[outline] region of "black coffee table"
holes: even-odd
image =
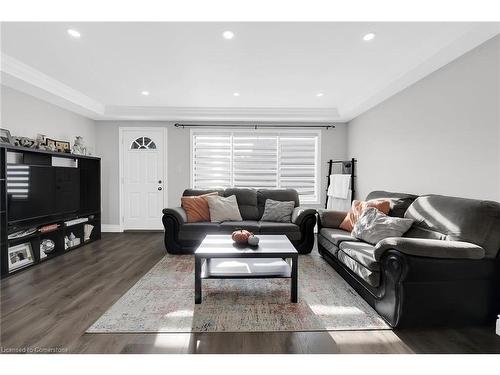
[[[200,304],[202,300],[202,279],[239,279],[262,278],[291,278],[291,302],[296,303],[298,299],[297,283],[298,273],[298,253],[289,240],[285,235],[258,235],[260,241],[258,246],[242,246],[234,244],[230,234],[225,235],[207,235],[199,246],[195,253],[195,303]],[[249,270],[248,272],[236,274],[229,272],[226,274],[220,272],[216,274],[210,271],[210,259],[221,259],[221,258],[229,260],[246,258],[247,259],[266,259],[279,261],[285,259],[291,262],[291,266],[287,263],[289,268],[287,271],[285,266],[280,267],[279,271],[262,272]]]

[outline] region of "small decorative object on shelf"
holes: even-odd
[[[75,154],[81,155],[85,155],[88,153],[87,152],[84,141],[82,136],[76,136],[72,150],[72,153]]]
[[[248,239],[248,244],[252,246],[257,246],[259,243],[259,237],[255,236],[256,235],[251,235]]]
[[[68,227],[76,225],[82,223],[87,222],[89,220],[86,216],[85,218],[80,218],[67,221],[64,222],[65,226]]]
[[[43,239],[40,245],[40,257],[41,259],[45,258],[51,253],[55,250],[55,243],[53,240],[49,239]]]
[[[0,143],[13,144],[13,138],[10,133],[10,131],[6,129],[0,128]]]
[[[81,241],[79,237],[78,239],[72,231],[69,235],[70,236],[65,236],[64,241],[65,239],[65,250],[80,245]]]
[[[28,265],[32,264],[34,261],[33,255],[31,247],[31,243],[28,242],[8,248],[8,266],[9,272],[19,269]]]
[[[47,233],[58,229],[59,228],[59,224],[51,224],[43,226],[38,230],[43,233]]]
[[[35,141],[35,148],[36,148],[40,150],[48,150],[46,143],[46,136],[42,134],[37,134]]]
[[[84,242],[90,240],[90,237],[94,228],[94,226],[89,224],[85,224],[84,227]]]
[[[48,138],[47,137],[45,141],[46,149],[53,152],[57,151],[56,144],[57,140],[56,142],[55,140]]]
[[[32,228],[15,232],[8,235],[8,239],[10,240],[15,239],[26,237],[36,232],[37,230],[36,226],[35,228]]]
[[[248,238],[254,234],[244,229],[240,229],[235,231],[232,233],[232,239],[235,243],[240,244],[247,244],[248,242]]]
[[[16,147],[17,146],[28,148],[35,148],[35,140],[27,137],[18,136],[14,136],[13,139],[14,140],[13,143]]]

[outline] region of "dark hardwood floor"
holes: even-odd
[[[165,254],[162,233],[124,233],[120,234],[104,234],[102,240],[49,261],[1,281],[1,302],[0,345],[2,353],[22,351],[77,353],[500,353],[500,337],[495,335],[493,326],[458,329],[401,330],[389,331],[297,332],[170,334],[85,334],[86,329],[95,321]]]

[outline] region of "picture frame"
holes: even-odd
[[[31,243],[27,242],[14,246],[8,248],[8,266],[9,272],[22,268],[34,263],[33,251],[32,250]]]
[[[13,144],[13,139],[8,129],[0,128],[0,143]]]
[[[71,149],[71,147],[70,142],[62,141],[56,141],[55,144],[57,151],[61,152],[65,152],[69,153]]]

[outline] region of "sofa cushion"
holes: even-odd
[[[242,221],[242,219],[237,202],[236,198],[234,195],[227,197],[223,197],[215,195],[213,196],[207,195],[206,199],[207,199],[210,212],[210,218],[211,222],[219,223],[225,221]]]
[[[321,235],[318,235],[317,239],[318,241],[319,246],[320,245],[333,256],[336,257],[339,250],[338,246],[337,246]]]
[[[258,233],[259,231],[260,226],[258,222],[253,220],[244,220],[242,221],[227,221],[220,223],[220,231],[226,233],[231,233],[236,230],[240,229],[244,229],[254,233]]]
[[[181,197],[181,207],[185,210],[187,217],[187,223],[198,222],[205,222],[210,221],[210,213],[208,203],[206,197],[212,195],[218,195],[217,191],[210,193],[199,196],[185,196]]]
[[[268,233],[291,232],[300,232],[300,228],[298,225],[291,223],[268,222],[264,221],[259,221],[260,228],[260,232],[263,233]]]
[[[390,202],[390,210],[388,214],[389,216],[400,217],[404,217],[405,212],[417,197],[419,196],[405,193],[399,193],[383,191],[373,191],[368,194],[365,200],[380,199],[386,200]]]
[[[343,250],[339,250],[337,254],[338,260],[348,268],[362,280],[372,287],[378,287],[380,284],[380,272],[371,270],[367,268],[363,265],[346,254]]]
[[[261,218],[262,221],[276,222],[285,223],[290,223],[293,210],[295,206],[295,201],[276,201],[271,199],[267,199],[265,205],[265,209]]]
[[[343,241],[359,241],[359,240],[351,236],[351,233],[343,230],[342,229],[326,228],[321,228],[320,231],[320,235],[334,244],[334,245],[339,246],[339,244]]]
[[[299,197],[297,191],[293,189],[258,189],[257,192],[257,203],[259,214],[259,220],[262,216],[265,208],[265,203],[267,199],[271,199],[277,201],[295,201],[295,207],[299,207]]]
[[[365,242],[375,245],[380,241],[386,238],[395,237],[400,237],[409,230],[413,223],[413,219],[395,217],[391,217],[382,213],[375,208],[369,207],[363,211],[359,219],[352,230],[351,235]]]
[[[416,199],[405,213],[405,217],[415,220],[414,227],[404,236],[415,238],[426,238],[430,239],[443,238],[447,240],[469,242],[484,248],[486,258],[496,258],[500,247],[500,203],[496,202],[437,195],[426,195]]]
[[[259,212],[257,206],[257,192],[255,189],[245,188],[229,188],[224,191],[224,196],[228,197],[235,194],[237,201],[241,216],[243,220],[255,220],[259,219]]]
[[[342,242],[339,247],[344,253],[365,267],[373,271],[379,271],[380,267],[378,262],[375,257],[375,246],[362,242],[356,242],[348,241],[346,242]]]
[[[300,240],[302,237],[299,226],[295,224],[289,223],[283,223],[271,222],[259,221],[260,229],[260,234],[285,234],[291,240]]]
[[[354,226],[359,219],[364,209],[370,207],[374,207],[385,214],[389,213],[390,207],[389,201],[381,200],[375,200],[363,201],[353,200],[351,208],[342,222],[338,227],[347,231],[352,231]]]
[[[206,222],[197,222],[195,223],[186,223],[181,225],[179,231],[179,239],[184,240],[200,240],[204,238],[206,234],[212,234],[220,232],[220,224],[216,223]]]

